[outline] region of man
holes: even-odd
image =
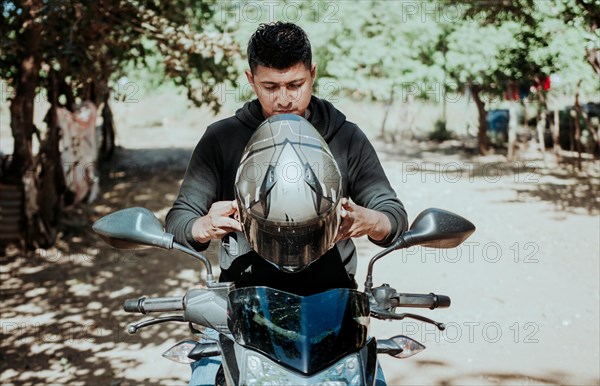
[[[340,287],[356,288],[355,279],[357,257],[352,238],[366,235],[375,243],[382,246],[390,245],[407,226],[406,212],[389,183],[373,148],[363,132],[332,105],[311,95],[317,68],[312,62],[311,46],[305,32],[295,24],[278,22],[260,25],[249,41],[248,48],[249,69],[245,74],[258,98],[247,103],[232,116],[209,126],[194,151],[177,198],[166,218],[167,231],[174,234],[176,240],[197,250],[204,250],[212,239],[223,239],[219,261],[221,268],[220,281],[234,281],[237,287],[263,285],[302,295],[306,295]],[[342,178],[342,192],[344,197],[342,201],[342,219],[335,246],[307,268],[298,273],[283,273],[260,257],[249,246],[237,217],[237,205],[234,194],[236,172],[246,144],[256,129],[266,119],[277,114],[295,114],[306,118],[319,132],[327,143],[338,164]],[[218,362],[208,364],[199,360],[192,365],[193,373],[190,384],[213,384]],[[383,383],[383,376],[379,370],[378,380]]]
[[[339,272],[339,267],[344,267],[348,282],[343,286],[356,288],[354,277],[357,259],[352,238],[366,235],[376,244],[387,247],[407,226],[406,212],[389,183],[373,148],[363,132],[332,105],[311,95],[317,69],[312,60],[310,41],[302,29],[294,24],[278,22],[260,25],[249,41],[248,48],[249,69],[245,74],[258,98],[247,103],[232,117],[217,122],[209,126],[193,153],[178,196],[166,219],[167,230],[175,235],[176,240],[197,250],[204,250],[212,239],[224,239],[220,257],[221,281],[234,281],[236,286],[265,285],[300,294],[309,294],[341,285],[339,280],[328,283],[328,272]],[[236,218],[237,206],[234,195],[235,175],[246,143],[258,126],[268,117],[283,113],[303,116],[318,130],[329,146],[342,173],[343,189],[344,198],[342,202],[342,219],[335,247],[307,269],[295,275],[278,275],[277,270],[254,253],[243,236],[241,225]],[[320,274],[321,280],[315,279]]]

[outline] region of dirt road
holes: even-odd
[[[476,157],[457,147],[406,143],[395,145],[375,143],[391,182],[408,209],[411,220],[426,207],[438,207],[457,212],[474,222],[478,229],[465,245],[455,250],[412,249],[392,254],[375,266],[375,284],[386,282],[403,292],[435,292],[452,296],[451,309],[420,312],[448,325],[444,333],[417,322],[372,322],[372,333],[383,338],[402,333],[417,339],[428,347],[422,354],[404,361],[381,357],[389,384],[430,385],[596,385],[600,384],[599,283],[600,236],[598,166],[593,164],[585,175],[549,168],[533,155],[509,164],[502,156]],[[113,385],[143,384],[184,385],[189,369],[161,358],[160,353],[188,335],[186,326],[171,324],[151,327],[132,337],[123,331],[134,318],[120,310],[124,299],[141,295],[160,296],[180,294],[199,281],[200,265],[183,255],[168,255],[158,250],[114,251],[89,231],[91,223],[100,216],[127,206],[146,206],[163,219],[175,196],[191,150],[187,145],[153,143],[151,138],[161,138],[163,128],[155,127],[156,133],[147,133],[142,144],[120,148],[104,176],[104,194],[95,204],[67,212],[64,231],[56,248],[26,256],[11,251],[0,261],[1,321],[0,384],[64,384]],[[378,248],[359,238],[359,278],[363,278],[368,259]]]

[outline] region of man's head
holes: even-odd
[[[288,113],[299,115],[304,115],[309,103],[316,72],[316,68],[312,61],[311,45],[305,32],[295,24],[290,23],[276,22],[277,23],[261,24],[251,38],[248,44],[248,57],[250,69],[246,71],[246,75],[256,94],[262,106],[264,115],[268,117],[279,114]]]

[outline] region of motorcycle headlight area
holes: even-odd
[[[360,360],[358,354],[353,354],[345,357],[321,372],[309,377],[299,375],[283,367],[264,356],[255,352],[246,352],[242,379],[240,384],[249,385],[266,385],[270,386],[291,385],[339,386],[359,386],[364,384]]]

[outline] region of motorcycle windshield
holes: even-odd
[[[367,296],[363,293],[349,289],[336,289],[313,295],[304,297],[266,287],[249,287],[235,290],[229,293],[229,328],[238,344],[259,351],[280,363],[306,374],[312,374],[328,366],[341,357],[364,346],[367,342],[369,322],[369,306]]]

